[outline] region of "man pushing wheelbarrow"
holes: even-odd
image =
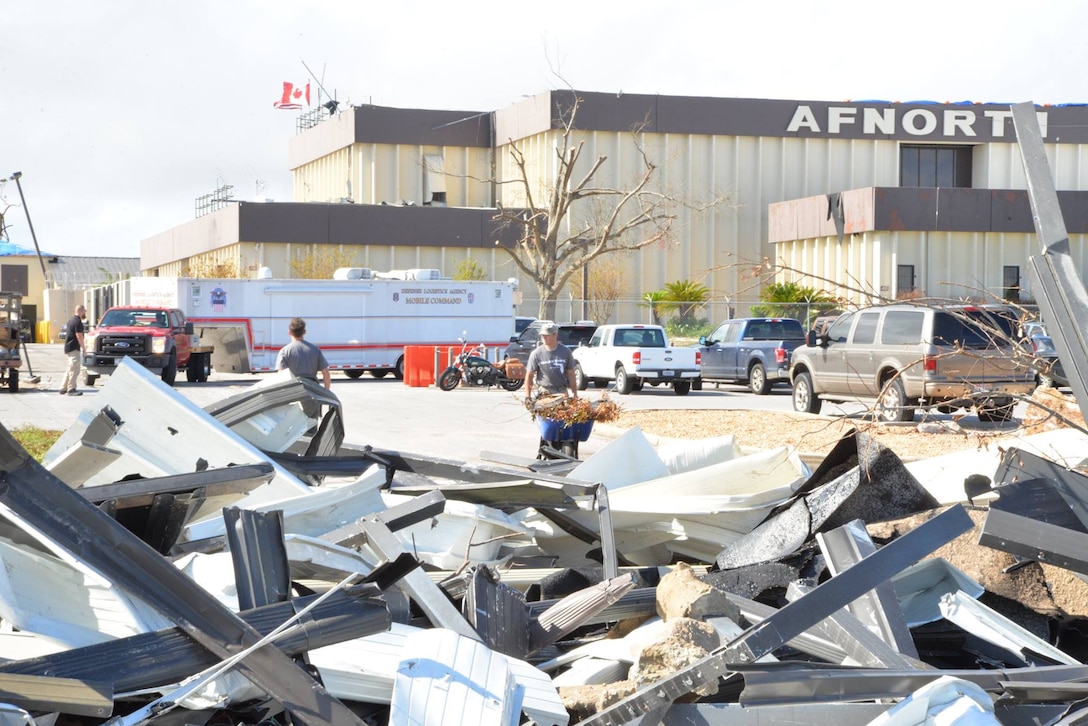
[[[540,330],[542,344],[532,351],[526,365],[526,407],[533,412],[541,432],[540,446],[537,459],[558,458],[553,452],[559,452],[570,458],[577,458],[578,441],[587,439],[592,425],[591,420],[576,433],[573,426],[547,416],[547,403],[556,404],[568,395],[570,399],[577,400],[578,396],[573,355],[569,349],[558,341],[558,326],[554,323],[545,323]]]

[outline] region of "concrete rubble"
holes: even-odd
[[[1079,467],[1088,437],[1067,428],[1045,430],[994,452],[952,503],[939,469],[909,464],[860,430],[844,436],[813,471],[788,449],[746,449],[730,437],[652,446],[635,428],[559,474],[534,461],[488,466],[345,444],[338,401],[305,382],[274,376],[223,402],[199,409],[138,366],[125,364],[38,464],[4,431],[0,432],[0,604],[4,724],[191,724],[641,723],[871,723],[1072,723],[1081,712],[1088,667],[1088,568],[1076,547],[1088,534],[1088,473]]]

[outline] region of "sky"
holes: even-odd
[[[5,214],[7,241],[57,255],[138,256],[141,241],[192,220],[197,198],[231,184],[236,199],[291,200],[292,182],[286,154],[299,112],[274,109],[284,81],[310,84],[314,104],[320,87],[342,103],[491,112],[552,88],[669,95],[838,101],[852,100],[1088,103],[1088,3],[1055,0],[913,1],[909,6],[856,0],[706,1],[582,0],[449,2],[338,0],[9,0],[0,6],[0,212]],[[22,196],[10,176],[21,171]]]

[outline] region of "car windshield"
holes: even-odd
[[[804,330],[800,322],[794,319],[783,319],[779,320],[768,320],[751,324],[745,336],[745,340],[801,340],[805,338]]]
[[[577,347],[583,343],[587,343],[595,331],[597,327],[589,326],[573,326],[567,327],[561,326],[559,330],[558,341],[568,347]]]
[[[103,326],[130,326],[164,328],[169,327],[166,312],[150,310],[108,310],[98,325]]]

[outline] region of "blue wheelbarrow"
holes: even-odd
[[[578,459],[578,443],[588,440],[593,427],[593,420],[571,424],[565,424],[559,420],[538,416],[536,420],[540,435],[540,442],[537,458],[541,460],[548,459]]]

